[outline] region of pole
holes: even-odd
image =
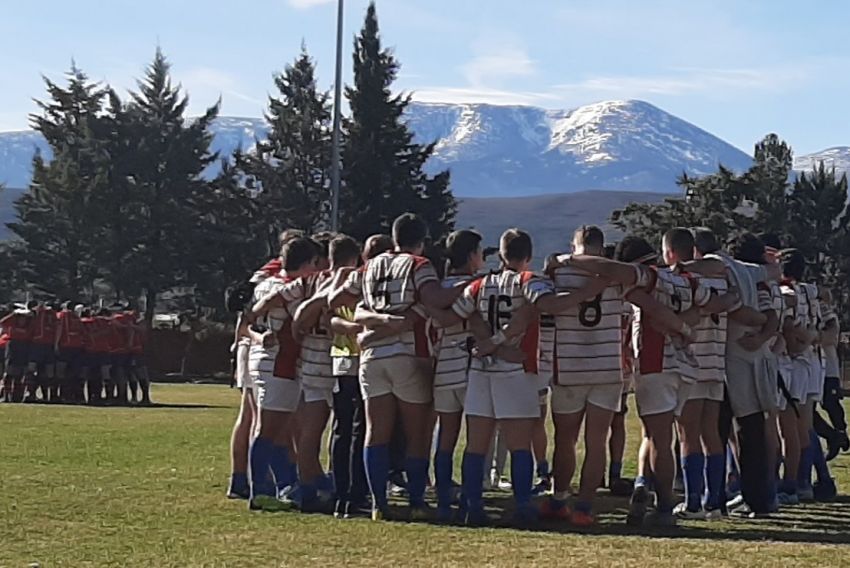
[[[333,231],[339,231],[339,205],[340,183],[340,164],[341,158],[340,145],[341,111],[342,77],[342,50],[343,28],[343,0],[338,0],[336,56],[336,66],[335,75],[332,144],[331,185],[332,200],[331,209],[331,227]]]

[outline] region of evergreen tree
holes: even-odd
[[[209,150],[212,137],[209,129],[219,110],[219,104],[209,107],[201,117],[188,121],[185,116],[188,100],[179,86],[172,86],[169,70],[170,66],[161,50],[157,49],[153,62],[147,68],[144,79],[138,81],[138,92],[132,92],[126,115],[135,145],[132,163],[129,168],[132,181],[131,209],[126,226],[135,245],[128,258],[139,286],[145,290],[147,319],[152,318],[158,293],[186,282],[187,272],[199,247],[196,228],[200,220],[196,204],[209,189],[209,185],[200,175],[218,157]]]
[[[752,200],[757,206],[752,230],[757,233],[784,234],[786,228],[785,224],[788,217],[788,195],[790,191],[789,177],[793,164],[793,157],[791,148],[775,134],[769,134],[755,145],[753,167],[744,175],[749,186],[745,197]]]
[[[279,93],[277,97],[269,97],[269,107],[265,117],[270,126],[268,138],[257,143],[255,152],[241,156],[239,167],[246,173],[248,186],[256,192],[260,216],[256,221],[262,222],[270,254],[276,253],[278,233],[285,228],[298,228],[311,232],[326,229],[328,224],[330,187],[331,151],[331,118],[328,93],[319,91],[316,83],[314,63],[302,45],[302,52],[293,64],[286,66],[283,72],[275,75],[274,81]]]
[[[361,240],[376,232],[388,232],[394,218],[407,210],[421,214],[429,221],[432,237],[437,240],[453,227],[456,203],[448,187],[448,171],[431,178],[422,169],[434,149],[434,143],[424,146],[417,144],[403,119],[403,114],[411,99],[409,95],[391,93],[391,86],[397,76],[399,64],[390,50],[382,48],[375,6],[372,2],[368,8],[363,27],[354,44],[354,86],[345,88],[352,115],[346,124],[347,135],[343,153],[343,186],[341,194],[341,223],[343,230]]]
[[[43,135],[51,149],[52,159],[48,162],[38,153],[33,160],[33,177],[28,191],[14,203],[17,220],[7,225],[22,242],[17,264],[26,280],[37,289],[65,298],[79,297],[91,289],[97,274],[96,262],[92,257],[92,248],[96,237],[91,217],[91,197],[97,172],[95,136],[106,90],[98,84],[90,82],[85,74],[73,63],[63,87],[44,77],[49,97],[47,101],[36,101],[40,112],[31,117],[34,128]]]

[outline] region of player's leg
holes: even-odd
[[[606,443],[610,427],[615,411],[611,409],[598,406],[593,402],[589,402],[585,411],[585,427],[584,431],[585,455],[581,476],[578,499],[575,505],[571,520],[572,524],[582,526],[590,525],[594,523],[592,508],[596,492],[604,475],[606,456]],[[618,391],[612,402],[614,406],[619,405],[620,395]]]
[[[844,409],[841,403],[842,397],[842,389],[839,377],[826,377],[824,383],[823,400],[821,405],[826,412],[831,423],[831,429],[833,433],[828,440],[830,447],[830,452],[827,458],[828,461],[835,457],[840,450],[846,451],[850,450],[850,439],[848,439],[847,426]]]
[[[466,415],[466,445],[462,462],[462,493],[465,500],[466,524],[473,526],[487,524],[488,520],[484,512],[483,503],[483,483],[485,464],[485,457],[490,447],[496,443],[493,441],[496,424],[493,400],[493,379],[484,373],[473,370],[469,373],[466,397],[464,404]]]
[[[701,442],[704,399],[698,398],[687,401],[680,416],[676,419],[680,443],[681,467],[684,473],[685,501],[682,507],[677,507],[677,512],[681,515],[689,518],[697,516],[701,519],[703,515],[702,500],[704,489],[705,456]],[[703,385],[695,385],[696,389]]]
[[[565,391],[574,387],[554,386],[553,391],[552,408],[555,433],[553,460],[554,491],[552,496],[543,503],[541,514],[544,518],[567,520],[571,513],[566,504],[570,494],[571,483],[577,466],[576,447],[578,437],[584,417],[584,408],[576,409],[575,405],[566,405],[564,401],[566,398]],[[584,400],[581,396],[580,406],[584,404]]]
[[[532,448],[537,478],[536,482],[533,489],[533,494],[537,495],[545,493],[552,489],[552,477],[548,457],[548,434],[546,430],[546,422],[548,411],[548,398],[549,390],[548,387],[539,391],[540,405],[540,416],[535,422],[534,429],[532,435]]]
[[[410,402],[399,399],[397,402],[405,433],[406,449],[405,469],[407,481],[407,489],[412,518],[419,518],[425,507],[424,493],[427,484],[429,461],[428,425],[430,424],[431,408],[430,402]]]
[[[757,412],[750,415],[737,418],[738,428],[739,454],[741,477],[741,490],[746,504],[751,511],[747,514],[762,515],[769,513],[772,504],[769,501],[767,458],[765,444],[766,429],[765,424],[766,420],[763,412]]]
[[[330,406],[326,400],[312,400],[306,397],[298,411],[299,431],[297,446],[298,450],[298,462],[299,484],[301,491],[301,510],[307,512],[317,511],[321,504],[318,498],[318,484],[324,473],[320,460],[320,455],[323,436],[330,412]],[[307,390],[304,390],[305,396],[308,396]]]
[[[723,487],[725,483],[725,445],[720,436],[718,426],[720,419],[721,400],[706,399],[703,404],[701,439],[706,462],[705,473],[706,492],[705,499],[705,509],[708,517],[715,518],[719,516],[723,504],[724,492]],[[722,398],[723,385],[719,384],[719,398]]]
[[[798,406],[800,414],[798,421],[798,436],[800,447],[800,461],[798,471],[797,480],[798,494],[801,500],[810,502],[813,498],[812,478],[813,456],[813,449],[811,444],[810,431],[813,425],[813,410],[814,402],[809,400],[803,400]]]
[[[396,400],[392,393],[392,389],[387,372],[387,360],[367,360],[361,362],[359,373],[360,384],[364,402],[366,421],[366,431],[364,445],[364,465],[370,490],[372,494],[373,508],[372,515],[374,520],[381,520],[388,514],[387,485],[390,464],[389,445],[395,425],[396,417]]]
[[[795,405],[789,403],[786,409],[779,413],[779,428],[782,445],[783,467],[783,474],[778,495],[781,505],[792,505],[799,503],[799,497],[797,491],[797,480],[799,471],[801,452],[798,428],[799,419],[797,415],[798,409]]]
[[[463,401],[466,391],[465,387],[456,389],[434,391],[435,407],[438,411],[439,429],[437,448],[434,458],[434,466],[435,482],[438,506],[438,519],[444,521],[449,520],[451,516],[451,506],[453,499],[453,469],[454,453],[461,428],[463,412]]]
[[[242,388],[240,409],[232,431],[231,442],[231,476],[227,494],[228,498],[235,499],[247,499],[250,495],[248,479],[248,456],[254,420],[255,404],[252,390],[248,388]]]
[[[150,390],[150,378],[148,369],[142,356],[136,356],[135,361],[136,364],[133,370],[140,389],[141,396],[139,402],[144,405],[151,405]]]
[[[353,391],[357,388],[357,379],[353,377],[337,377],[337,387],[333,395],[333,414],[331,444],[331,460],[336,490],[336,502],[334,512],[335,518],[345,518],[348,505],[351,485],[351,460],[354,407]]]
[[[608,469],[608,486],[615,495],[621,494],[622,467],[625,449],[626,437],[625,420],[628,409],[627,404],[627,392],[622,395],[621,410],[613,415],[608,441],[609,462]],[[628,491],[631,492],[631,486]]]
[[[778,489],[777,467],[780,451],[780,445],[778,425],[778,411],[775,410],[767,413],[767,418],[765,424],[765,447],[767,462],[769,501],[771,505],[771,512],[776,512],[778,505],[777,497]]]

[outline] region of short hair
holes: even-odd
[[[35,300],[30,300],[26,305],[27,309],[32,310],[38,307],[39,306],[39,302]]]
[[[306,236],[305,235],[305,231],[298,229],[286,229],[281,232],[278,239],[279,247],[280,249],[288,242],[294,239]]]
[[[413,213],[404,213],[396,218],[392,227],[392,234],[394,242],[398,247],[407,248],[414,248],[424,244],[428,237],[428,228],[424,220],[419,216]]]
[[[329,242],[329,255],[332,261],[335,265],[339,265],[348,263],[359,258],[361,252],[359,243],[351,237],[346,235],[338,235]]]
[[[603,252],[603,256],[608,259],[614,259],[616,248],[616,244],[608,244],[604,246]]]
[[[783,256],[782,265],[783,275],[798,281],[803,280],[806,268],[806,263],[804,255],[798,249],[792,249],[785,252]]]
[[[467,229],[453,231],[448,237],[446,241],[446,253],[450,268],[455,269],[461,268],[468,262],[469,256],[479,248],[483,238],[481,234],[475,231]]]
[[[303,265],[317,259],[317,250],[318,244],[310,238],[304,237],[298,237],[286,243],[281,250],[281,257],[283,261],[283,271],[292,272],[299,270]]]
[[[598,226],[592,225],[581,225],[574,233],[574,241],[585,246],[585,247],[597,250],[602,250],[604,247],[604,234]]]
[[[331,241],[337,236],[337,234],[329,231],[324,231],[315,234],[310,238],[318,244],[317,253],[320,258],[330,258],[330,252],[329,250]]]
[[[694,236],[688,228],[677,227],[668,231],[664,235],[663,240],[668,249],[672,250],[681,260],[692,260],[694,252]]]
[[[747,232],[737,237],[732,243],[730,247],[730,252],[735,259],[744,262],[756,264],[765,264],[765,246],[761,239],[754,234]]]
[[[254,292],[255,284],[247,280],[233,284],[225,290],[225,306],[228,312],[235,314],[243,311],[252,300]]]
[[[707,228],[698,228],[694,230],[694,246],[699,253],[703,255],[711,254],[716,252],[721,248],[714,232]]]
[[[384,234],[375,234],[366,239],[363,252],[366,260],[370,260],[385,252],[392,250],[394,245],[391,237]]]
[[[765,247],[769,247],[778,250],[782,248],[781,240],[777,234],[771,233],[761,234],[760,237],[761,241],[763,242]]]
[[[505,231],[501,237],[500,242],[500,249],[505,261],[523,261],[531,259],[533,255],[532,239],[528,233],[516,228],[512,228]]]
[[[617,244],[615,251],[614,258],[619,261],[628,263],[635,262],[641,259],[645,259],[651,255],[655,255],[652,260],[657,260],[657,252],[645,238],[631,235],[626,237]]]

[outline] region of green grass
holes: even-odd
[[[551,565],[662,566],[847,565],[850,539],[850,501],[804,506],[766,521],[705,523],[693,522],[663,534],[636,531],[623,526],[625,500],[603,498],[599,527],[577,532],[560,526],[537,532],[502,529],[477,530],[404,523],[375,523],[365,520],[337,521],[327,516],[248,513],[244,502],[226,501],[224,494],[229,468],[227,444],[238,397],[236,392],[219,386],[155,386],[155,400],[174,407],[134,409],[1,405],[0,415],[0,567],[26,566],[36,562],[43,566],[300,566],[318,563],[325,565]],[[832,465],[841,487],[850,487],[850,457],[840,456]],[[637,424],[631,416],[628,456],[634,456]]]

